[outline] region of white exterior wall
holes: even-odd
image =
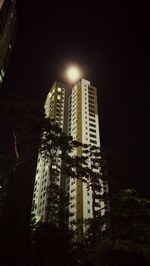
[[[89,98],[88,87],[90,86],[90,82],[82,78],[81,83],[81,90],[82,106],[82,110],[81,114],[82,118],[82,143],[85,144],[89,144],[94,145],[99,147],[100,145],[100,138],[99,125],[98,114],[94,114],[94,117],[89,115]],[[77,108],[76,103],[77,105],[77,84],[73,87],[72,92],[70,98],[72,99],[70,111],[71,111],[71,118],[70,129],[69,134],[76,140],[77,138],[76,133],[78,125],[77,124],[76,118]],[[91,186],[88,191],[86,183],[83,183],[83,219],[93,218],[92,195],[92,193]],[[73,213],[75,214],[69,218],[70,222],[76,219],[77,197],[76,188],[77,190],[77,181],[71,178],[69,183],[69,180],[68,183],[68,190],[71,197],[71,201],[69,207],[69,212]],[[102,206],[103,204],[99,199],[95,201],[100,205],[97,207],[95,207],[95,210],[99,210]],[[90,134],[96,136],[95,138],[90,136]],[[91,133],[90,129],[96,131]],[[89,167],[91,167],[91,163],[89,161]],[[100,168],[99,170],[96,169],[94,170],[100,172]],[[94,125],[94,127],[93,128],[90,124]],[[96,143],[91,142],[96,140]],[[94,121],[89,121],[92,119]],[[70,113],[69,110],[68,113]]]
[[[82,125],[83,123],[82,132],[82,143],[85,144],[89,144],[89,110],[88,91],[88,86],[90,86],[90,82],[86,80],[83,79],[81,82],[82,98]],[[88,191],[86,183],[83,183],[83,219],[93,218],[92,203],[92,191],[90,187]],[[89,162],[89,166],[90,168],[90,164]]]
[[[47,193],[46,193],[48,185],[49,185],[49,165],[45,163],[44,162],[41,158],[40,153],[38,157],[37,169],[36,173],[34,189],[33,200],[34,210],[33,212],[37,220],[44,219],[45,209],[46,205],[46,201]]]
[[[99,147],[100,145],[99,121],[97,112],[91,116],[89,112],[89,87],[92,88],[89,81],[82,79],[80,82],[81,88],[82,110],[81,109],[82,123],[82,143],[94,145]],[[49,165],[43,162],[39,154],[38,158],[37,171],[35,181],[35,186],[33,200],[35,207],[33,213],[39,218],[44,219],[45,209],[47,200],[46,191],[50,181],[49,170]],[[68,134],[72,136],[77,141],[77,130],[78,126],[77,121],[77,96],[78,84],[76,84],[72,89],[70,97],[71,101],[71,106],[68,100]],[[73,214],[69,219],[70,222],[76,219],[77,201],[77,181],[72,178],[68,178],[66,186],[67,191],[71,197],[69,207],[69,212]],[[83,182],[83,219],[91,218],[93,217],[92,196],[92,191],[90,187],[87,191],[87,184]],[[48,95],[45,104],[45,111],[46,117],[50,117],[50,108],[53,103],[52,99],[53,91],[56,88],[53,86]],[[61,111],[59,117],[59,124],[63,129],[64,121],[64,114],[65,94],[61,102]],[[99,206],[95,207],[95,210],[98,210],[104,206],[104,203],[99,200],[95,200]],[[65,93],[64,88],[58,88],[59,90],[63,90],[64,95]],[[89,159],[89,167],[91,167],[90,158]],[[58,183],[59,185],[61,176],[60,175]],[[95,171],[100,171],[100,169],[95,169]],[[91,134],[95,136],[95,137],[89,135]],[[105,213],[103,209],[102,214]],[[73,152],[76,154],[76,151]]]
[[[68,109],[68,117],[70,113],[71,114],[70,118],[72,119],[68,120],[68,132],[76,141],[77,129],[77,125],[76,121],[77,117],[77,88],[78,87],[74,86],[71,93],[70,98]],[[77,180],[72,179],[74,178],[69,178],[68,180],[68,184],[67,191],[68,191],[71,198],[70,199],[69,209],[69,213],[74,213],[74,215],[69,218],[70,222],[71,222],[76,219],[76,214],[75,216],[76,208],[76,195],[77,197],[76,190],[76,186]],[[76,151],[74,151],[73,154],[76,154]]]
[[[32,211],[37,220],[40,220],[44,221],[45,217],[45,212],[47,204],[47,199],[48,193],[47,195],[48,188],[50,184],[50,178],[49,171],[50,163],[44,162],[39,152],[37,163],[36,175],[35,180],[33,196]],[[50,110],[54,103],[52,98],[55,92],[55,90],[57,90],[63,94],[63,98],[61,98],[60,107],[61,111],[59,116],[59,120],[57,121],[57,117],[56,120],[63,131],[64,123],[64,112],[65,94],[65,90],[66,89],[57,87],[54,85],[48,94],[46,99],[44,109],[45,107],[45,115],[47,118],[50,117]],[[56,164],[60,166],[62,162],[58,159],[56,159]],[[61,176],[59,176],[57,182],[56,182],[60,187],[60,180]],[[60,99],[58,94],[56,101]],[[52,166],[55,167],[57,166]]]

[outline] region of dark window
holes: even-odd
[[[90,142],[96,144],[97,144],[97,141],[90,139]]]
[[[89,123],[89,126],[94,127],[96,127],[96,125],[91,123]]]
[[[95,113],[95,110],[90,108],[89,107],[89,112],[91,113]],[[89,115],[90,115],[91,114],[89,114]]]
[[[94,104],[89,104],[89,108],[94,109],[95,109],[95,108]]]
[[[95,117],[95,114],[93,114],[89,113],[89,116],[94,117]]]
[[[93,101],[94,100],[94,96],[90,95],[89,96],[89,101],[92,100]]]
[[[89,99],[89,103],[94,105],[94,103],[95,105],[94,100]]]
[[[96,138],[96,135],[90,134],[90,137]]]
[[[88,87],[88,89],[90,92],[94,92],[94,89],[92,87]]]
[[[95,119],[89,118],[89,121],[95,122]]]

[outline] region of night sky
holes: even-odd
[[[98,87],[98,96],[100,120],[101,140],[102,146],[106,149],[118,154],[123,162],[128,165],[133,179],[133,183],[139,191],[148,195],[149,187],[149,140],[150,136],[149,127],[149,88],[147,75],[149,70],[146,61],[147,57],[146,38],[148,34],[148,22],[146,14],[146,7],[133,3],[125,1],[124,4],[112,3],[100,1],[96,3],[84,4],[82,2],[74,1],[64,4],[58,2],[52,5],[50,1],[23,1],[19,0],[17,5],[18,17],[18,32],[15,46],[2,89],[3,93],[11,92],[15,95],[22,96],[30,100],[36,100],[44,103],[47,94],[51,86],[55,80],[65,80],[62,74],[68,64],[73,63],[79,65],[84,72],[84,78],[90,80],[92,85]]]

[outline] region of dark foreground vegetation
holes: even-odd
[[[11,136],[11,142],[12,152],[9,153],[4,151],[0,156],[0,265],[5,266],[9,265],[24,266],[57,266],[61,265],[70,266],[78,265],[83,266],[122,266],[137,265],[146,266],[150,265],[150,200],[141,197],[134,189],[129,189],[122,185],[126,182],[127,174],[123,166],[115,160],[113,155],[109,152],[96,149],[96,147],[88,147],[80,143],[74,142],[71,137],[66,136],[60,132],[59,128],[43,116],[43,109],[36,104],[32,105],[22,101],[18,101],[11,98],[5,102],[1,103],[0,118],[4,126]],[[108,210],[101,217],[99,213],[95,214],[94,218],[86,221],[77,221],[77,225],[86,225],[86,231],[81,240],[76,243],[74,233],[68,226],[66,217],[62,211],[57,210],[58,215],[58,219],[65,220],[57,225],[50,223],[45,223],[37,222],[31,218],[31,204],[37,154],[40,148],[43,155],[43,160],[47,160],[51,159],[50,151],[52,147],[58,148],[62,151],[61,155],[64,162],[63,169],[64,173],[74,177],[83,176],[91,186],[94,182],[98,184],[99,175],[95,175],[86,166],[86,156],[81,158],[70,158],[69,153],[73,148],[81,146],[88,152],[95,154],[95,164],[100,164],[102,171],[102,175],[104,182],[108,182],[111,191],[102,195]],[[41,132],[47,132],[45,140],[42,140],[41,146]],[[67,166],[76,166],[76,171],[70,171],[71,167]],[[84,168],[80,167],[84,164]],[[55,208],[51,211],[55,212]]]

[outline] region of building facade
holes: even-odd
[[[65,89],[65,85],[63,83],[55,82],[48,95],[45,105],[45,112],[46,116],[54,119],[67,134],[72,136],[74,140],[93,146],[100,147],[99,117],[98,114],[97,91],[95,87],[91,86],[90,82],[84,79],[81,79],[76,83],[72,89]],[[93,218],[94,214],[93,211],[97,211],[103,208],[104,206],[103,202],[99,199],[95,199],[95,204],[93,205],[93,190],[87,183],[79,179],[75,179],[68,177],[66,179],[66,191],[70,195],[69,210],[70,215],[69,220],[70,223],[79,219],[79,220]],[[47,221],[46,216],[47,218],[46,210],[46,190],[51,181],[48,163],[44,163],[41,158],[39,153],[33,198],[33,214],[43,221]],[[100,166],[96,167],[93,166],[92,158],[89,158],[88,163],[88,167],[94,171],[100,174]],[[79,147],[74,150],[74,155],[81,156],[83,155],[82,147]],[[103,194],[104,189],[102,180],[100,178],[100,186],[102,189],[94,192],[98,194]],[[61,176],[60,174],[58,182],[61,189]],[[104,209],[101,214],[103,215]]]
[[[99,117],[98,116],[97,90],[95,87],[91,86],[90,82],[82,78],[72,89],[71,94],[69,98],[68,119],[68,134],[72,136],[76,140],[84,144],[100,147]],[[91,186],[88,189],[88,185],[80,180],[71,178],[68,178],[67,191],[69,192],[70,198],[69,211],[70,215],[69,219],[71,223],[73,220],[93,218],[93,211],[97,211],[102,208],[103,202],[101,202],[99,198],[95,199],[94,210],[93,209],[93,193]],[[88,163],[88,167],[94,171],[100,172],[100,167],[95,168],[92,164],[91,158],[89,158]],[[83,155],[82,147],[80,147],[75,150],[75,153],[78,157]],[[101,191],[93,192],[99,194],[104,192],[102,187]],[[103,183],[100,179],[100,186],[103,187]]]
[[[32,208],[32,212],[37,220],[40,220],[44,222],[49,222],[47,221],[55,219],[55,217],[49,217],[50,215],[48,212],[48,206],[49,188],[52,182],[50,175],[50,170],[51,164],[47,162],[44,161],[40,153],[39,153],[38,157],[36,173],[34,188],[33,199]],[[65,118],[64,120],[65,100],[65,86],[63,83],[56,81],[47,96],[47,98],[45,104],[45,113],[46,117],[54,120],[54,122],[58,123],[60,127],[64,130],[64,124]],[[61,164],[60,160],[57,158],[55,158],[52,167],[55,168],[56,166]],[[60,188],[61,184],[61,176],[59,175],[56,182],[55,182]]]
[[[16,1],[14,0],[0,0],[0,87],[4,78],[8,63],[12,50],[13,45],[16,34],[16,8],[15,10]]]

